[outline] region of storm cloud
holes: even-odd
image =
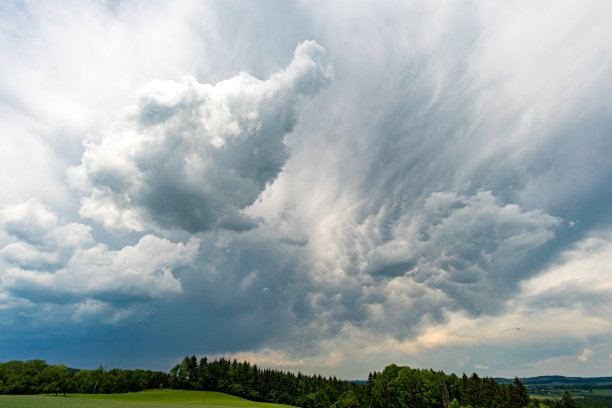
[[[489,375],[603,375],[612,369],[612,360],[594,358],[611,352],[609,250],[612,240],[611,138],[612,74],[612,7],[608,1],[558,2],[555,7],[531,2],[286,2],[160,2],[149,4],[130,0],[119,2],[78,2],[59,8],[37,3],[3,4],[0,55],[17,62],[3,66],[0,87],[1,149],[7,169],[2,178],[0,245],[0,337],[6,345],[0,358],[47,357],[74,365],[167,368],[186,354],[233,355],[288,368],[358,379],[390,362],[454,371],[487,366]],[[62,346],[70,338],[80,339],[73,348]],[[50,356],[32,355],[42,349]]]
[[[78,186],[91,194],[83,199],[80,214],[96,221],[108,228],[145,229],[151,225],[169,229],[178,228],[194,233],[219,228],[242,231],[256,227],[256,220],[244,215],[241,210],[251,205],[276,178],[289,157],[289,152],[284,143],[284,136],[293,130],[297,120],[297,113],[302,97],[314,95],[331,81],[331,69],[321,62],[325,50],[314,41],[306,41],[297,46],[289,66],[264,81],[245,73],[213,85],[199,83],[192,77],[183,82],[153,81],[143,88],[137,105],[126,121],[103,133],[98,140],[87,140],[81,166],[70,173]]]

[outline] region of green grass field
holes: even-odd
[[[141,392],[122,394],[69,394],[65,397],[61,396],[45,396],[41,395],[31,396],[0,396],[0,408],[62,408],[143,408],[148,407],[167,408],[189,408],[242,407],[265,408],[287,408],[291,406],[276,404],[253,402],[237,397],[217,392],[173,390],[150,390]]]

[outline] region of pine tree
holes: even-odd
[[[564,408],[579,408],[579,405],[575,402],[570,393],[568,390],[565,390],[563,395],[562,402]]]

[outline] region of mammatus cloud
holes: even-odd
[[[482,361],[482,355],[492,356],[492,360],[498,361],[509,354],[518,361],[512,366],[501,371],[497,363],[488,365],[499,375],[505,376],[520,375],[530,376],[553,372],[563,375],[605,375],[612,366],[609,359],[594,359],[593,355],[610,355],[609,334],[612,328],[609,317],[612,310],[609,256],[612,246],[609,233],[597,232],[562,252],[554,264],[548,266],[546,270],[527,279],[520,284],[516,294],[509,299],[500,314],[494,315],[482,314],[476,317],[467,315],[459,310],[448,313],[448,321],[425,327],[417,337],[398,340],[387,335],[387,330],[381,339],[376,337],[375,332],[343,331],[341,338],[351,338],[353,346],[360,346],[353,350],[340,342],[333,345],[329,349],[344,350],[346,355],[352,355],[360,350],[360,358],[375,361],[386,358],[400,361],[404,359],[410,364],[421,366],[446,361],[456,354],[458,349],[470,355],[472,361]],[[583,352],[577,355],[575,351],[576,345],[581,343]],[[467,365],[463,359],[459,369]]]
[[[296,47],[293,59],[287,67],[264,81],[243,72],[231,79],[212,85],[199,83],[192,77],[181,82],[153,81],[142,89],[139,101],[125,120],[86,141],[81,166],[71,170],[71,178],[88,196],[82,199],[81,215],[99,222],[107,228],[141,230],[151,227],[178,229],[195,232],[221,228],[238,231],[248,230],[256,226],[256,221],[243,213],[278,176],[290,154],[283,139],[296,125],[300,103],[304,97],[313,96],[331,81],[332,69],[321,62],[325,50],[314,41],[305,41]]]
[[[74,316],[78,320],[87,315],[94,315],[113,308],[113,303],[119,298],[124,303],[142,302],[147,299],[163,299],[182,293],[181,283],[172,274],[172,269],[192,264],[198,255],[199,239],[191,238],[186,244],[173,242],[151,235],[145,235],[134,246],[126,246],[119,250],[111,250],[104,244],[95,244],[90,233],[91,227],[76,223],[64,223],[49,209],[34,200],[3,209],[0,215],[0,260],[3,270],[0,280],[0,291],[5,295],[5,299],[15,303],[15,299],[24,299],[38,303],[75,304]],[[147,308],[146,305],[131,304],[113,312],[112,322]]]
[[[266,226],[234,236],[234,240],[212,241],[202,247],[201,271],[189,287],[201,287],[207,307],[231,311],[237,321],[260,322],[256,327],[275,327],[273,331],[261,334],[272,344],[290,352],[278,361],[301,360],[306,353],[318,353],[324,344],[332,344],[334,338],[347,339],[366,348],[382,341],[372,333],[379,333],[390,348],[395,347],[390,340],[411,341],[430,348],[453,339],[424,330],[430,325],[443,324],[454,311],[474,316],[491,316],[502,312],[504,304],[519,290],[521,281],[533,275],[534,271],[524,271],[521,265],[534,251],[551,240],[562,220],[539,210],[526,211],[514,204],[504,204],[488,190],[473,193],[441,192],[432,194],[397,217],[384,210],[365,218],[361,223],[354,222],[355,214],[348,210],[340,216],[322,216],[317,225],[303,225],[309,240],[301,246],[278,244],[277,234],[284,228]],[[342,360],[336,355],[325,361]],[[291,217],[283,216],[287,223],[293,223]],[[239,290],[239,300],[231,295]],[[341,350],[347,347],[334,342]]]
[[[470,195],[447,192],[433,193],[420,205],[395,218],[384,210],[367,218],[359,225],[350,225],[341,220],[342,225],[327,225],[336,235],[323,237],[310,233],[313,248],[322,252],[315,254],[321,269],[314,268],[313,287],[321,314],[336,322],[344,319],[352,324],[394,334],[400,338],[417,334],[420,322],[442,322],[446,311],[464,310],[471,315],[498,313],[507,300],[518,290],[520,281],[535,273],[522,270],[519,266],[534,250],[551,240],[562,220],[538,210],[524,211],[516,204],[503,204],[488,191],[480,191]]]

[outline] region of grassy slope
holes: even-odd
[[[73,408],[142,408],[154,406],[160,408],[184,408],[187,403],[188,408],[235,407],[274,408],[286,408],[290,406],[284,405],[253,402],[238,397],[216,392],[172,390],[152,390],[134,393],[122,394],[70,394],[66,397],[58,396],[0,396],[0,407],[5,408],[58,408],[62,407]]]

